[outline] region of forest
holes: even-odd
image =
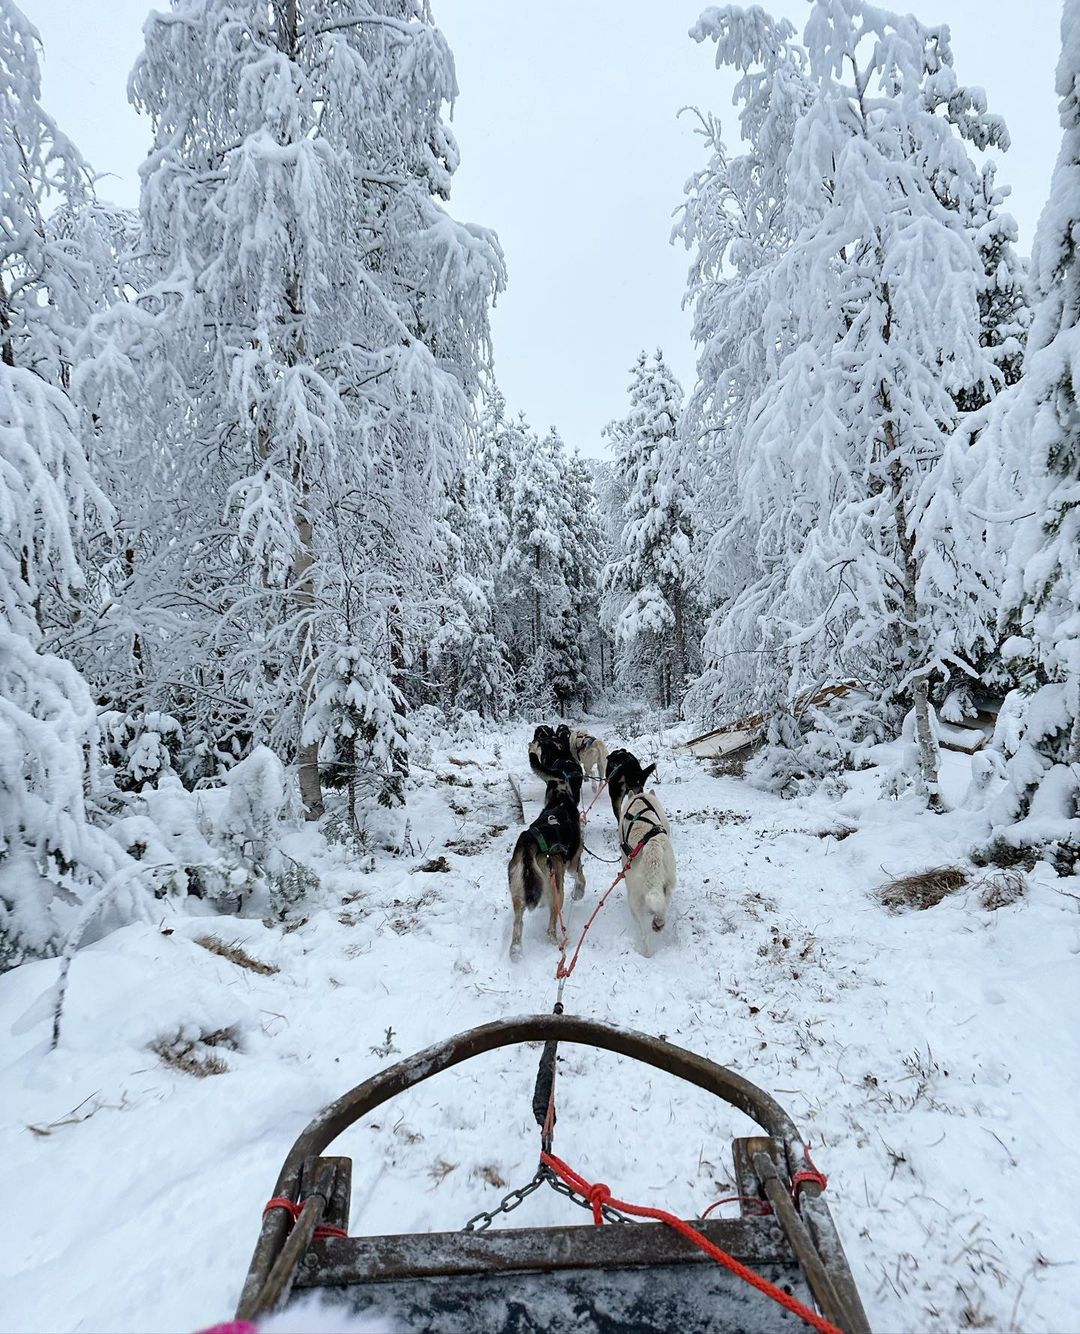
[[[7,965],[55,952],[91,900],[175,894],[234,895],[254,821],[283,819],[294,781],[305,815],[361,827],[366,807],[405,800],[411,737],[437,717],[454,725],[584,710],[613,692],[705,726],[760,712],[767,727],[749,776],[774,791],[806,790],[860,765],[869,746],[902,733],[911,743],[894,781],[939,806],[937,719],[959,723],[991,698],[1002,702],[994,743],[982,757],[989,856],[1075,867],[1080,846],[1080,559],[1077,536],[1080,465],[1073,377],[1077,137],[1071,9],[1057,79],[1064,139],[1031,262],[1020,255],[992,151],[1008,149],[1008,128],[956,74],[946,31],[857,3],[814,6],[803,36],[760,11],[706,10],[690,35],[739,72],[737,149],[703,116],[704,160],[678,212],[675,238],[687,246],[699,378],[686,398],[660,353],[641,354],[597,465],[517,415],[498,390],[487,316],[507,277],[496,233],[452,217],[448,199],[459,151],[443,115],[456,90],[451,52],[422,3],[186,3],[151,19],[129,93],[155,131],[136,214],[97,199],[91,168],[41,105],[38,41],[18,7],[2,9],[4,142],[0,151],[3,494],[0,947]],[[183,829],[200,821],[186,794],[224,783],[249,812],[184,852]],[[829,712],[799,705],[824,683],[852,680],[858,696]]]
[[[42,42],[17,0],[0,0],[0,964],[19,1012],[45,987],[45,1045],[60,1046],[65,989],[85,959],[204,920],[270,934],[286,953],[331,895],[342,923],[355,896],[440,868],[428,837],[438,784],[469,788],[473,754],[497,776],[522,767],[534,725],[568,719],[661,748],[752,718],[755,738],[737,769],[718,772],[780,836],[809,809],[818,841],[862,819],[906,821],[923,861],[958,858],[970,873],[1028,874],[1062,905],[1080,862],[1080,0],[1064,0],[1058,68],[1061,146],[1029,258],[1009,210],[1008,129],[942,26],[863,0],[809,0],[801,28],[754,5],[706,7],[687,35],[737,76],[735,113],[699,110],[700,166],[675,200],[671,243],[685,250],[696,378],[683,386],[658,348],[637,355],[596,459],[504,398],[489,316],[514,273],[493,220],[455,217],[454,58],[426,0],[174,0],[148,16],[128,95],[153,132],[136,211],[111,205],[75,141],[42,104]],[[504,972],[506,823],[495,813],[483,912]],[[942,737],[988,717],[986,741],[954,771]],[[979,1302],[962,1304],[907,1328],[978,1326]],[[441,966],[404,953],[386,979]],[[864,886],[881,857],[869,851],[844,882]],[[208,1000],[197,1031],[223,1031]],[[138,1311],[96,1315],[138,1328]],[[904,1319],[886,1292],[881,1319]]]

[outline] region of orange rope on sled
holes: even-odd
[[[807,1307],[792,1296],[748,1268],[678,1216],[667,1211],[628,1203],[614,1197],[609,1187],[603,1183],[590,1184],[564,1162],[545,1150],[540,1159],[567,1184],[587,1198],[592,1208],[594,1224],[603,1224],[603,1206],[608,1205],[624,1214],[656,1220],[670,1226],[735,1275],[824,1334],[843,1334],[842,1330]]]
[[[289,1213],[295,1223],[299,1218],[304,1206],[302,1202],[299,1203],[285,1197],[273,1197],[264,1206],[263,1215],[275,1209],[282,1209]],[[327,1224],[320,1224],[314,1229],[313,1240],[323,1240],[329,1238],[347,1238],[349,1234],[345,1229]]]

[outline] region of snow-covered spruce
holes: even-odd
[[[76,553],[76,534],[85,519],[109,524],[110,508],[95,484],[78,435],[77,416],[64,390],[72,344],[56,306],[75,278],[67,247],[45,229],[39,208],[50,191],[75,204],[85,197],[88,175],[80,156],[40,107],[36,32],[11,0],[0,0],[0,207],[4,225],[0,230],[0,969],[57,949],[85,906],[127,861],[118,847],[89,819],[85,791],[94,769],[96,721],[90,690],[74,667],[46,650],[49,632],[77,601],[86,583]]]
[[[512,487],[507,542],[500,568],[512,638],[509,642],[517,696],[522,706],[540,713],[555,706],[563,712],[575,701],[586,704],[592,679],[589,653],[596,622],[596,586],[599,562],[599,518],[591,475],[576,457],[568,452],[554,426],[541,441],[522,421],[517,437],[517,470]]]
[[[753,548],[752,578],[713,618],[707,642],[714,669],[731,654],[746,654],[763,665],[759,699],[765,710],[822,680],[856,677],[865,683],[882,709],[914,708],[921,792],[935,806],[937,755],[929,704],[931,682],[964,673],[990,633],[997,607],[964,548],[971,526],[950,527],[934,503],[945,489],[937,473],[959,415],[949,386],[1001,384],[1002,374],[980,338],[979,255],[971,232],[949,200],[970,201],[982,183],[968,150],[1008,143],[1003,122],[988,112],[982,92],[957,83],[947,32],[854,0],[812,6],[801,47],[794,47],[788,25],[768,25],[758,11],[709,10],[693,35],[717,41],[719,58],[746,71],[740,94],[756,100],[781,83],[780,123],[792,126],[782,174],[785,251],[766,267],[761,297],[765,373],[746,412],[733,513],[722,515],[726,530],[749,535]]]
[[[621,475],[627,495],[621,527],[601,576],[605,597],[600,613],[621,651],[619,663],[620,680],[649,679],[651,692],[663,708],[679,708],[690,668],[696,665],[696,646],[699,636],[691,573],[691,497],[684,464],[680,431],[683,392],[659,350],[651,362],[643,351],[631,373],[629,415],[606,429],[614,455],[614,469]]]
[[[1056,80],[1063,136],[1049,197],[1039,221],[1031,264],[1034,311],[1020,383],[996,401],[976,450],[992,481],[980,484],[978,494],[997,502],[999,546],[1009,542],[1001,621],[1002,631],[1010,634],[1002,654],[1018,686],[1002,713],[995,742],[1006,763],[1006,787],[990,808],[994,828],[989,856],[1048,856],[1066,875],[1080,867],[1080,411],[1078,407],[1077,360],[1080,350],[1080,270],[1074,238],[1080,219],[1080,2],[1067,0],[1062,21],[1062,49]]]

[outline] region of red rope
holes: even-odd
[[[290,1214],[294,1222],[298,1220],[303,1209],[303,1204],[284,1197],[274,1197],[264,1206],[263,1215],[275,1209],[283,1209]],[[323,1240],[329,1238],[348,1238],[347,1230],[327,1224],[322,1224],[316,1227],[313,1236],[313,1240]]]
[[[580,815],[580,822],[584,827],[587,823],[589,813],[599,797],[608,784],[607,778],[605,778],[598,788],[587,808]]]
[[[594,1221],[598,1225],[603,1223],[602,1207],[607,1203],[620,1212],[662,1222],[677,1231],[734,1274],[824,1334],[844,1334],[839,1328],[811,1310],[795,1298],[742,1264],[676,1215],[663,1210],[628,1203],[613,1197],[609,1187],[602,1183],[591,1184],[580,1176],[564,1162],[550,1153],[541,1152],[541,1160],[568,1184],[587,1198],[592,1208]]]
[[[801,1186],[807,1183],[816,1184],[823,1192],[827,1187],[827,1177],[818,1170],[811,1159],[808,1146],[803,1146],[803,1152],[805,1168],[797,1170],[792,1177],[791,1192],[794,1202],[798,1205]]]
[[[560,946],[560,956],[555,975],[558,980],[567,978],[572,974],[589,929],[611,893],[625,876],[629,866],[645,845],[646,840],[641,840],[630,853],[625,864],[611,884],[601,897],[585,925],[569,965],[566,964],[565,946]],[[564,937],[566,927],[563,925]]]
[[[795,1172],[791,1181],[790,1193],[794,1204],[798,1207],[801,1188],[804,1184],[811,1183],[816,1184],[822,1192],[827,1188],[828,1178],[818,1170],[811,1159],[808,1145],[803,1145],[803,1155],[806,1167]],[[757,1206],[752,1212],[756,1215],[764,1216],[772,1213],[772,1208],[768,1200],[757,1197],[747,1197],[740,1195],[733,1195],[716,1201],[709,1205],[700,1216],[703,1221],[710,1213],[721,1205],[734,1202]]]

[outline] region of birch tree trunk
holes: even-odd
[[[678,586],[674,586],[672,599],[675,622],[674,626],[675,646],[675,686],[672,703],[677,704],[680,717],[687,673],[686,635],[683,590]]]
[[[307,821],[319,820],[325,811],[318,760],[318,742],[302,743],[306,711],[314,697],[317,651],[314,630],[316,595],[314,578],[313,533],[308,505],[309,487],[303,468],[304,442],[298,439],[293,463],[293,478],[300,496],[295,518],[296,540],[292,563],[292,582],[293,602],[299,617],[298,648],[299,687],[301,694],[299,715],[298,764],[301,795]],[[293,335],[285,341],[285,361],[292,368],[305,358],[304,314],[299,275],[295,269],[287,276],[287,300],[293,319]],[[298,20],[296,0],[285,0],[279,11],[283,52],[292,62],[297,60]]]
[[[930,724],[929,707],[929,675],[926,669],[916,669],[924,654],[918,630],[919,612],[917,597],[918,565],[904,501],[904,471],[900,458],[895,427],[891,418],[892,400],[888,385],[883,380],[880,389],[881,402],[885,412],[884,432],[887,466],[894,520],[903,567],[902,594],[904,612],[902,635],[907,651],[909,670],[916,673],[913,678],[913,708],[921,778],[929,808],[934,811],[942,811],[939,787],[939,750]],[[893,310],[889,282],[883,281],[880,294],[886,309],[883,342],[889,345],[892,336]],[[878,259],[884,263],[879,250]]]
[[[312,526],[306,507],[297,509],[296,523],[297,545],[292,562],[293,600],[301,619],[298,637],[301,701],[299,713],[301,736],[306,710],[313,696],[316,660],[313,621],[315,602],[314,573],[314,559],[311,552]],[[299,744],[297,753],[301,795],[307,820],[319,820],[325,811],[318,760],[318,742]]]
[[[895,430],[891,421],[886,421],[884,431],[889,460],[888,470],[894,519],[902,561],[902,596],[904,613],[902,631],[910,665],[914,669],[923,655],[918,628],[919,609],[916,596],[918,567],[904,503],[903,470],[898,454]],[[934,811],[942,811],[939,787],[939,752],[930,721],[928,670],[920,669],[913,679],[913,708],[921,778],[929,808]],[[888,388],[882,385],[883,405],[889,410]]]
[[[387,625],[389,641],[390,678],[404,701],[405,695],[405,684],[404,676],[407,664],[404,616],[400,590],[398,590],[389,609]],[[407,777],[409,772],[408,755],[406,750],[395,750],[393,762],[394,771],[403,777]],[[407,733],[403,721],[397,726],[403,741]],[[402,702],[402,713],[407,712],[407,706]]]

